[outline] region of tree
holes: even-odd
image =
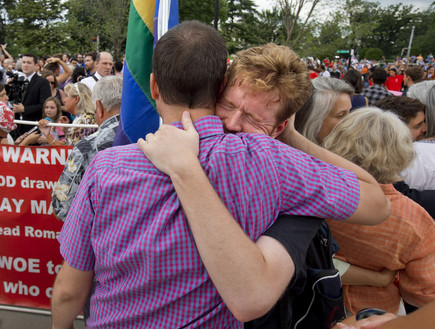
[[[369,46],[374,46],[367,41],[374,36],[374,30],[379,26],[377,14],[381,10],[378,3],[362,0],[346,0],[346,4],[344,10],[343,19],[348,21],[344,29],[345,31],[344,35],[347,40],[348,46],[350,48],[356,48],[362,45],[366,47]]]
[[[67,11],[66,17],[68,29],[70,36],[68,40],[68,49],[74,53],[90,51],[96,51],[96,44],[92,41],[99,35],[100,46],[99,50],[106,50],[112,53],[115,59],[120,58],[125,50],[125,46],[127,31],[130,0],[94,0],[91,5],[89,1],[85,0],[68,0],[65,4]]]
[[[383,53],[381,49],[377,48],[368,48],[365,52],[365,58],[369,59],[370,60],[381,60],[383,57]]]
[[[286,32],[282,21],[282,17],[280,11],[278,7],[274,6],[271,10],[264,10],[259,13],[258,20],[258,30],[261,31],[258,42],[261,44],[271,43],[270,42],[277,44],[285,44],[285,36]]]
[[[200,1],[194,0],[179,0],[179,21],[182,22],[188,20],[197,20],[209,25],[213,24],[215,12],[215,0],[204,0]],[[227,18],[227,1],[223,0],[219,0],[219,8],[218,17],[221,22],[224,22]]]
[[[408,47],[409,39],[411,34],[412,26],[418,22],[418,11],[414,10],[413,5],[404,5],[400,3],[398,4],[390,5],[378,12],[378,23],[374,32],[375,40],[370,46],[380,48],[383,50],[385,57],[392,59],[400,55],[402,48]]]
[[[435,53],[435,46],[433,40],[435,40],[435,2],[433,2],[429,8],[425,11],[419,15],[419,21],[414,25],[416,26],[415,33],[414,45],[421,48],[421,52],[426,56],[431,53]]]
[[[11,27],[13,31],[13,38],[12,42],[14,47],[19,47],[21,52],[33,52],[40,55],[54,52],[58,49],[64,48],[66,37],[64,29],[63,16],[62,12],[63,8],[58,0],[17,0],[15,8],[8,11],[9,16],[14,23]]]
[[[324,23],[320,28],[319,43],[320,46],[316,49],[315,56],[321,58],[327,58],[325,57],[333,58],[337,54],[337,50],[342,49],[348,49],[347,42],[343,37],[343,33],[341,28],[334,16],[333,19]]]
[[[320,0],[278,0],[281,11],[283,23],[285,27],[286,33],[286,42],[288,46],[292,46],[296,45],[303,34],[308,22]],[[308,5],[309,11],[307,15],[304,20],[300,22],[299,31],[294,38],[294,32],[296,31],[297,25],[300,20],[301,16],[301,12],[304,7],[308,7],[305,5]]]
[[[221,24],[221,32],[226,42],[227,47],[230,54],[233,54],[240,50],[259,44],[258,36],[260,35],[260,31],[258,29],[258,11],[256,10],[256,6],[253,0],[229,0],[227,6],[227,20]]]

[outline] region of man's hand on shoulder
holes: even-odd
[[[199,136],[193,125],[189,112],[185,111],[182,116],[183,130],[170,125],[162,125],[156,133],[151,133],[146,136],[145,140],[139,138],[138,145],[139,147],[153,164],[161,171],[170,176],[178,175],[182,175],[193,169],[197,170],[199,163],[198,159],[199,147]]]

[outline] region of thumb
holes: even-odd
[[[195,128],[194,127],[193,123],[191,119],[190,113],[188,111],[184,111],[182,115],[182,121],[183,127],[185,131],[192,131],[196,132]]]

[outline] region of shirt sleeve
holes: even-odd
[[[92,162],[85,174],[77,191],[77,193],[61,231],[59,238],[61,255],[69,265],[79,270],[86,271],[94,270],[95,258],[91,242],[91,236],[95,211],[98,208],[99,200],[97,184],[97,171]]]
[[[434,300],[435,300],[435,241],[433,238],[435,235],[435,223],[426,232],[425,238],[421,239],[419,243],[415,245],[414,251],[410,253],[411,260],[407,264],[405,269],[399,272],[399,286],[401,296],[409,303],[418,307],[420,307]]]
[[[84,154],[76,147],[74,147],[68,159],[64,169],[60,177],[53,190],[52,197],[52,204],[54,213],[63,221],[65,220],[74,198],[76,194],[85,170],[84,163]]]
[[[280,175],[281,193],[281,210],[283,213],[324,218],[329,218],[337,220],[344,220],[350,217],[355,211],[359,202],[360,192],[359,183],[355,173],[329,164],[297,150],[283,144],[276,161],[278,171]]]
[[[278,217],[275,222],[263,235],[265,235],[273,238],[282,244],[286,249],[293,261],[295,266],[295,274],[291,283],[292,289],[295,282],[305,282],[305,272],[304,272],[308,248],[321,225],[323,221],[318,218],[312,217],[283,215]]]

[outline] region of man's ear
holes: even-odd
[[[276,126],[274,130],[272,132],[270,136],[273,138],[276,138],[283,132],[289,121],[289,119],[287,119]]]
[[[150,75],[150,85],[151,95],[154,100],[158,100],[159,96],[159,89],[156,82],[155,77],[155,76],[152,72]]]
[[[105,113],[104,107],[103,107],[101,102],[100,100],[96,100],[96,114],[95,114],[97,118],[102,119],[104,117]]]
[[[224,78],[221,85],[218,98],[221,96],[225,89],[227,85],[228,81],[227,73],[226,75],[225,73]]]

